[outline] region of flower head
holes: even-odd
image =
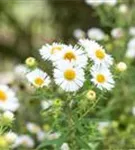
[[[66,62],[63,63],[63,64],[55,69],[54,70],[54,76],[56,84],[60,86],[63,90],[72,92],[75,91],[76,91],[83,86],[83,83],[85,79],[84,78],[84,73],[83,69],[79,68],[77,68],[73,67],[70,63]]]
[[[6,110],[15,111],[19,108],[19,104],[18,100],[15,95],[14,91],[10,89],[7,85],[0,85],[0,109],[2,110]]]
[[[28,123],[27,123],[26,127],[28,131],[34,134],[39,132],[41,130],[39,126],[37,124],[30,122]]]
[[[89,38],[93,40],[95,40],[99,41],[104,39],[105,38],[105,34],[104,33],[101,29],[97,28],[92,28],[90,29],[89,29],[87,33]]]
[[[95,64],[98,66],[104,66],[108,67],[113,64],[113,59],[110,55],[106,54],[106,53],[103,47],[101,46],[96,42],[91,40],[86,39],[84,40],[79,40],[80,43],[84,48],[88,54],[89,57],[94,63]]]
[[[28,135],[21,135],[19,136],[18,136],[13,147],[15,147],[15,148],[19,146],[25,146],[23,147],[33,148],[34,146],[34,142],[32,138]]]
[[[95,66],[93,66],[91,70],[92,79],[91,80],[99,89],[104,90],[102,89],[110,90],[114,87],[114,83],[115,83],[112,76],[111,72],[106,68],[98,68]]]
[[[62,63],[62,61],[67,61],[73,64],[78,67],[84,68],[86,66],[87,62],[87,56],[85,52],[80,48],[76,46],[74,47],[70,45],[68,46],[64,46],[63,50],[59,53],[55,55],[54,60],[55,65],[62,65],[59,63]]]
[[[9,132],[4,135],[4,136],[6,140],[9,144],[13,144],[17,138],[17,134],[13,132]]]
[[[41,56],[43,59],[44,60],[52,60],[52,59],[55,55],[57,53],[61,52],[64,46],[63,44],[55,43],[54,43],[51,45],[47,44],[43,46],[42,47],[39,51]]]
[[[38,68],[30,72],[26,75],[27,78],[32,84],[33,85],[38,88],[41,88],[45,86],[49,86],[48,85],[50,82],[50,77],[44,72],[40,69],[38,69]]]

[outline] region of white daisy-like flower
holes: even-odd
[[[83,30],[79,29],[75,29],[73,33],[73,35],[76,39],[80,39],[85,37],[85,32]]]
[[[95,66],[92,67],[90,73],[91,71],[92,78],[91,80],[97,87],[98,88],[101,90],[105,89],[107,90],[111,90],[114,86],[115,82],[111,73],[109,70],[110,69],[104,68],[98,68]]]
[[[40,140],[40,142],[44,140],[47,135],[44,131],[41,130],[41,131],[37,133],[37,138],[39,142]]]
[[[111,35],[114,39],[118,39],[122,37],[123,37],[124,33],[123,29],[121,28],[114,28],[113,30],[112,28]]]
[[[61,145],[61,149],[59,150],[70,150],[68,143],[64,143]]]
[[[131,58],[131,59],[135,58],[135,49],[133,48],[128,48],[125,55],[126,55],[127,58]]]
[[[10,89],[7,85],[0,85],[0,109],[5,111],[6,110],[13,111],[13,112],[17,110],[19,107],[19,103],[14,91]]]
[[[103,2],[103,0],[97,0],[99,1],[91,0],[85,0],[86,4],[90,5],[94,7],[101,5]]]
[[[26,127],[28,131],[34,134],[38,133],[41,129],[40,128],[37,124],[30,122],[26,124]]]
[[[135,36],[135,27],[130,27],[129,29],[129,33],[131,36]]]
[[[13,144],[16,140],[17,138],[17,134],[13,132],[9,131],[11,132],[6,133],[4,136],[6,140],[9,144]]]
[[[30,72],[26,75],[26,77],[30,83],[33,83],[31,84],[38,88],[41,88],[45,86],[48,86],[50,82],[50,77],[46,74],[48,73],[43,72],[41,69],[37,68],[36,69]]]
[[[117,4],[117,0],[103,0],[104,2],[105,3],[110,6],[113,6]]]
[[[16,66],[15,65],[14,72],[16,76],[23,76],[28,72],[28,68],[24,65],[20,64]]]
[[[131,38],[133,39],[130,39],[127,46],[129,47],[127,48],[131,48],[135,49],[135,38]]]
[[[50,133],[45,137],[49,140],[51,140],[58,139],[61,135],[61,133],[57,132],[53,132],[55,133]]]
[[[100,46],[97,42],[90,40],[86,39],[84,40],[80,39],[82,40],[79,40],[80,45],[82,45],[88,54],[89,58],[95,63],[95,65],[99,66],[103,66],[108,67],[113,64],[113,59],[110,55],[106,54],[106,53],[102,46]]]
[[[84,76],[84,72],[83,69],[79,68],[76,67],[76,68],[71,65],[71,63],[65,62],[63,62],[58,68],[54,69],[54,77],[56,84],[60,86],[63,90],[71,92],[76,91],[82,87],[85,80]]]
[[[133,107],[132,109],[132,113],[135,117],[135,107]]]
[[[43,100],[42,102],[41,100],[41,105],[42,109],[46,110],[47,109],[53,104],[52,100]]]
[[[104,39],[105,38],[105,34],[101,29],[97,28],[92,28],[90,29],[89,29],[87,33],[89,38],[95,40],[99,41]]]
[[[22,135],[18,136],[13,146],[15,148],[19,146],[24,146],[29,148],[33,148],[34,146],[34,142],[32,138],[28,135]]]
[[[74,47],[71,45],[67,46],[65,46],[61,52],[55,55],[54,60],[54,64],[57,65],[61,65],[62,61],[67,61],[73,64],[78,67],[83,68],[86,66],[87,62],[87,56],[85,52],[85,51],[82,50],[82,48],[75,46]]]
[[[39,51],[41,56],[43,60],[52,60],[52,59],[55,55],[57,53],[61,52],[64,46],[64,44],[56,43],[52,43],[52,45],[48,44],[42,46],[42,47]]]
[[[128,12],[128,6],[125,4],[121,4],[118,9],[120,13],[125,14]]]
[[[106,4],[110,6],[114,6],[117,2],[117,0],[85,0],[85,2],[89,5],[93,6],[94,7],[98,6],[102,4]]]
[[[127,45],[127,49],[126,54],[125,54],[127,58],[135,58],[135,38],[131,38],[133,39],[130,39]]]
[[[98,130],[101,131],[106,128],[110,125],[110,122],[109,121],[105,121],[103,122],[99,122],[98,125]]]

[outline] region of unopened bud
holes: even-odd
[[[91,100],[95,100],[96,99],[96,95],[95,91],[91,90],[89,90],[86,95],[87,98]]]
[[[117,70],[121,72],[123,72],[127,69],[127,65],[123,62],[119,62],[116,66]]]
[[[28,57],[25,61],[26,65],[29,67],[35,67],[37,64],[36,59],[33,57]]]

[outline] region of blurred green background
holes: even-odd
[[[80,28],[85,31],[92,26],[99,26],[98,20],[96,16],[92,12],[92,8],[87,5],[83,0],[28,0],[30,1],[22,0],[6,0],[8,1],[1,0],[0,3],[0,55],[4,55],[12,57],[17,58],[18,61],[23,61],[27,57],[36,54],[38,49],[44,44],[48,42],[50,43],[54,41],[61,41],[68,42],[75,39],[73,37],[73,32],[76,28]]]

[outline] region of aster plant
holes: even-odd
[[[27,79],[30,83],[35,89],[34,98],[41,100],[45,100],[44,105],[44,109],[40,111],[44,118],[44,122],[50,126],[49,133],[55,133],[54,137],[49,139],[45,136],[43,141],[37,149],[41,150],[50,149],[66,150],[70,149],[75,150],[80,150],[93,149],[100,146],[101,135],[98,131],[96,116],[91,115],[97,109],[97,105],[101,101],[99,100],[106,96],[104,95],[113,89],[115,84],[114,77],[112,72],[113,68],[113,59],[111,55],[107,54],[104,48],[98,43],[92,40],[85,39],[81,39],[75,46],[59,43],[45,44],[39,51],[39,53],[44,62],[50,69],[46,69],[39,67],[39,63],[36,62],[35,58],[28,58],[26,62],[28,69],[26,76]]]

